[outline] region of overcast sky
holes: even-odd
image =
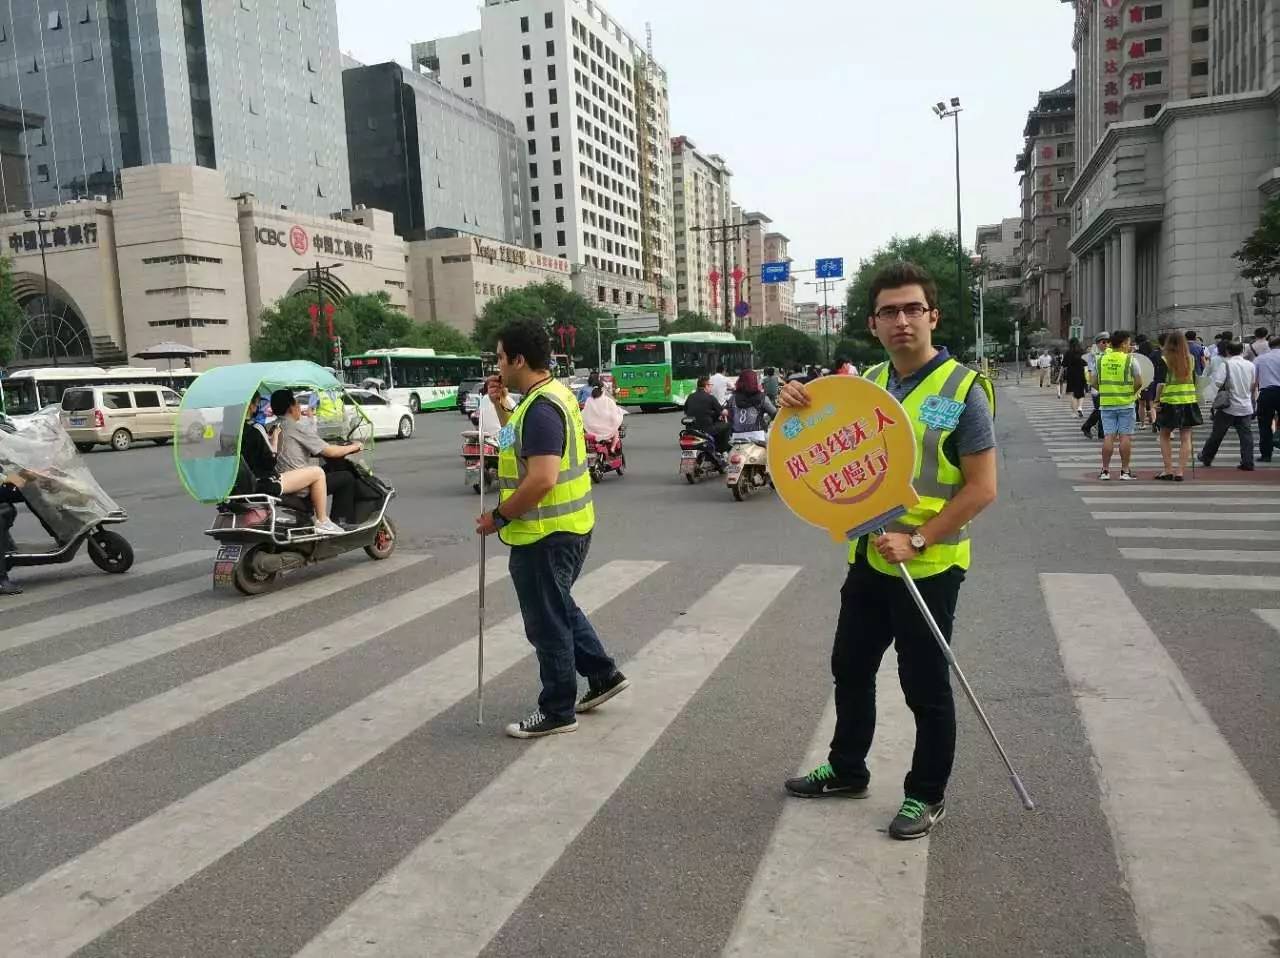
[[[960,96],[964,110],[960,118],[964,241],[972,246],[975,226],[1018,214],[1018,182],[1012,166],[1021,147],[1026,114],[1039,92],[1066,83],[1073,67],[1071,5],[1055,0],[730,0],[607,0],[603,6],[643,43],[646,18],[652,25],[655,57],[669,72],[672,133],[688,135],[703,151],[723,154],[734,174],[734,201],[772,217],[773,227],[789,237],[796,266],[811,266],[815,256],[845,256],[847,270],[895,234],[955,229],[954,160],[951,121],[939,122],[930,109],[938,99]],[[342,49],[365,63],[395,60],[408,65],[409,43],[479,28],[479,4],[471,0],[337,0]],[[817,298],[808,287],[798,287],[798,299]]]

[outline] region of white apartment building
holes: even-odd
[[[413,63],[434,73],[444,85],[511,119],[527,144],[532,247],[574,263],[574,288],[610,311],[675,313],[674,224],[672,213],[668,77],[647,51],[595,0],[484,0],[480,30],[412,45]]]
[[[671,140],[672,174],[674,206],[676,295],[678,310],[699,313],[712,318],[723,315],[725,303],[723,277],[733,270],[733,250],[724,241],[725,232],[709,232],[708,227],[720,227],[731,222],[731,173],[722,157],[715,154],[702,154],[688,136],[677,136]],[[712,283],[712,274],[720,274],[719,282]]]

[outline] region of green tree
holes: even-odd
[[[777,366],[788,368],[795,362],[806,364],[818,362],[820,351],[818,343],[806,333],[785,325],[769,325],[750,329],[747,335],[753,344],[756,366]]]
[[[0,257],[0,367],[7,366],[15,356],[17,339],[23,316],[23,311],[18,303],[14,292],[11,263],[7,258]]]
[[[409,344],[414,325],[411,319],[401,311],[391,306],[389,295],[383,291],[370,294],[355,294],[347,297],[338,305],[337,310],[348,318],[354,331],[353,341],[349,343],[344,335],[344,352],[350,354],[376,349],[385,349]]]
[[[859,345],[864,354],[869,353],[878,361],[885,353],[865,320],[870,312],[868,299],[873,276],[884,266],[895,261],[906,260],[922,268],[937,284],[940,319],[933,338],[935,345],[947,347],[951,353],[961,357],[973,348],[975,340],[969,304],[965,302],[963,311],[956,287],[956,236],[935,231],[926,235],[894,238],[868,258],[861,261],[853,281],[848,288],[845,335]],[[969,251],[961,248],[963,269],[962,296],[969,297],[974,278]]]
[[[406,344],[419,348],[431,348],[440,353],[453,353],[461,355],[469,355],[475,353],[475,346],[471,338],[454,327],[438,320],[414,325]]]
[[[495,349],[498,331],[508,322],[519,319],[542,320],[551,333],[553,352],[570,351],[573,359],[594,367],[597,362],[597,319],[601,320],[601,345],[605,355],[614,337],[612,314],[595,306],[582,296],[552,280],[514,290],[488,301],[477,323],[473,339],[482,350]],[[563,348],[558,331],[562,328],[571,328],[574,332],[571,346],[567,341]]]
[[[325,317],[319,317],[316,335],[312,336],[312,321],[309,310],[314,303],[305,297],[294,296],[284,298],[263,310],[260,318],[261,332],[251,343],[250,356],[256,362],[308,360],[327,366],[333,365]],[[344,353],[351,354],[362,350],[356,325],[347,311],[340,308],[334,311],[334,333],[342,337]]]
[[[1270,280],[1280,276],[1280,194],[1271,197],[1263,208],[1257,228],[1233,255],[1241,264],[1240,276],[1250,280]]]
[[[662,321],[660,325],[660,330],[663,334],[676,333],[709,332],[721,331],[721,326],[704,314],[687,311],[681,311],[676,320],[670,322]]]

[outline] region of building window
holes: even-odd
[[[522,46],[522,59],[526,61],[531,60],[531,46],[527,44]]]
[[[612,296],[612,300],[614,304],[620,304],[620,289],[614,288],[611,292]]]
[[[525,69],[523,72],[524,85],[528,85],[532,84],[532,69]]]
[[[1144,48],[1147,55],[1160,52],[1163,46],[1162,39],[1158,37],[1154,37],[1146,39]]]
[[[1143,16],[1144,20],[1155,20],[1163,17],[1163,8],[1161,4],[1152,4],[1143,8]]]
[[[563,184],[557,182],[554,186],[554,198],[558,200],[563,199]]]
[[[534,106],[534,94],[530,91],[526,91],[524,95],[525,99],[525,107],[531,110]]]
[[[522,33],[529,33],[529,18],[526,16],[520,18],[520,27]]]
[[[37,166],[37,176],[40,182],[45,183],[50,182],[50,176],[48,164],[41,164]]]
[[[1190,76],[1207,76],[1209,71],[1209,65],[1207,60],[1196,60],[1191,63]]]
[[[563,223],[565,220],[565,216],[564,207],[557,207],[555,217],[557,223]]]
[[[541,226],[541,214],[539,210],[532,210],[532,225],[537,226]]]
[[[562,165],[561,160],[557,159],[553,161],[553,176],[562,176]]]
[[[1143,75],[1144,79],[1144,83],[1147,87],[1160,85],[1163,81],[1163,76],[1162,71],[1148,71]]]
[[[529,165],[529,173],[531,179],[538,179],[538,168],[536,162],[531,162]]]
[[[1192,0],[1192,9],[1207,9],[1210,5],[1209,0]]]
[[[557,243],[559,247],[563,248],[566,244],[566,234],[564,230],[558,230],[557,233]]]
[[[472,76],[463,76],[463,88],[472,88]]]
[[[555,64],[549,64],[547,67],[547,80],[554,82],[556,79],[556,69]]]
[[[468,53],[463,53],[461,56],[461,62],[463,66],[470,65],[471,61],[471,55]]]
[[[526,127],[527,131],[531,132],[535,131],[535,117],[532,113],[526,116]]]
[[[550,112],[550,126],[554,129],[559,128],[559,119],[558,112]]]
[[[540,202],[540,188],[535,186],[531,188],[531,202],[536,203]]]
[[[553,14],[547,11],[544,15],[544,28],[549,29],[553,28],[554,22]]]
[[[554,88],[550,88],[548,91],[548,100],[549,104],[554,105],[558,104],[558,91]]]
[[[554,41],[548,40],[545,45],[546,53],[546,57],[553,57],[555,54],[555,48]]]
[[[1205,43],[1209,41],[1210,37],[1210,32],[1208,27],[1194,27],[1191,33],[1191,39],[1193,43]]]
[[[537,142],[536,139],[529,139],[527,143],[528,155],[536,155]]]
[[[1148,104],[1144,106],[1143,115],[1145,119],[1150,119],[1155,117],[1160,111],[1162,107],[1162,104]]]
[[[534,249],[541,249],[543,244],[542,243],[542,233],[534,233]]]
[[[553,152],[561,152],[561,141],[559,136],[553,136],[551,139],[551,148]]]

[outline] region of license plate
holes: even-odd
[[[647,391],[647,387],[641,387],[636,387],[634,391],[638,395],[644,395]]]
[[[87,420],[82,417],[72,417],[70,421],[71,426],[83,426]]]
[[[740,475],[742,471],[740,467],[730,467],[727,474],[727,480],[731,481],[737,479]]]
[[[244,546],[240,544],[226,544],[221,546],[216,556],[213,573],[215,585],[222,585],[231,583],[234,569],[242,554]]]
[[[696,460],[698,455],[697,450],[681,450],[681,456],[682,460]]]
[[[465,445],[463,448],[463,456],[474,456],[478,457],[480,454],[480,449],[478,445]]]

